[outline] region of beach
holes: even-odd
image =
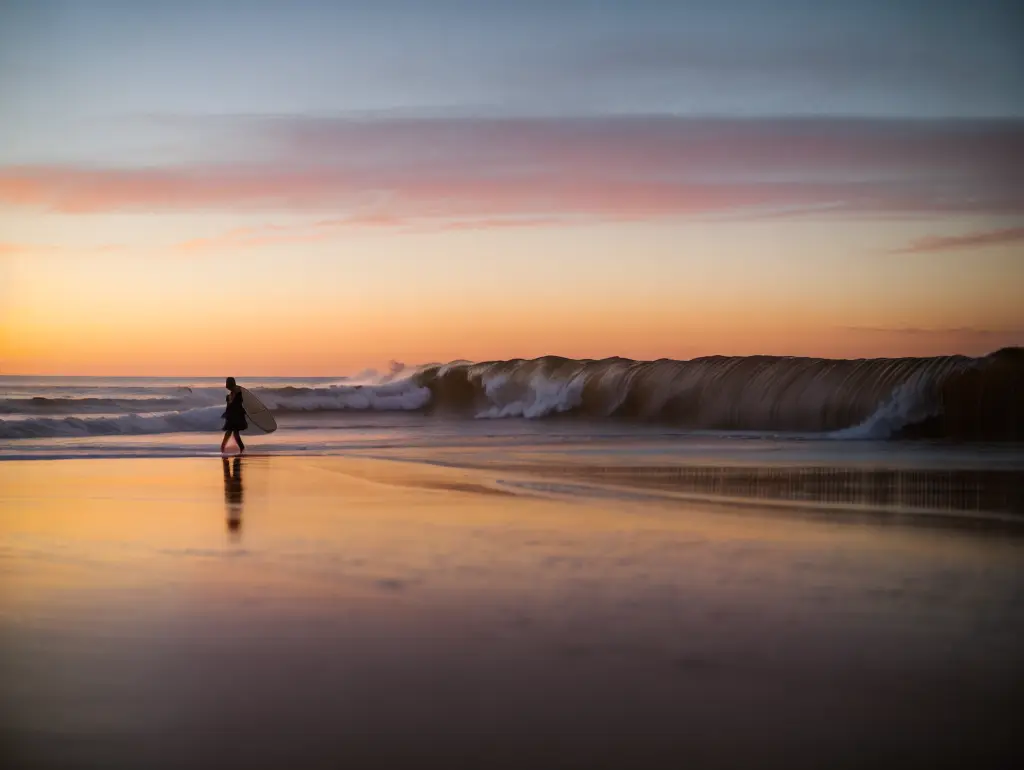
[[[0,3],[0,770],[505,770],[996,770],[1024,768],[1024,274],[1024,2],[460,1],[169,3],[38,0]]]
[[[558,482],[523,461],[471,463],[420,452],[361,456],[285,456],[31,460],[0,463],[0,742],[5,767],[355,767],[440,765],[451,767],[713,767],[1011,766],[1021,757],[1015,730],[1024,700],[1024,529],[1011,518],[873,514],[865,508],[722,503],[652,485],[580,475]]]

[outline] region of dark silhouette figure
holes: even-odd
[[[240,431],[245,430],[248,426],[242,399],[242,392],[233,377],[227,377],[226,386],[229,392],[226,398],[227,407],[222,416],[225,420],[224,425],[225,434],[221,446],[221,453],[225,452],[228,441],[233,435],[240,452],[245,452],[245,447],[240,435]]]
[[[227,514],[227,525],[229,532],[240,533],[243,496],[242,471],[242,458],[237,456],[229,463],[228,458],[222,458],[224,479],[224,491]]]

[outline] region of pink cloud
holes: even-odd
[[[185,252],[202,252],[221,249],[254,248],[283,244],[307,243],[328,240],[341,235],[346,231],[363,228],[386,228],[405,233],[444,232],[522,228],[565,223],[565,219],[553,217],[477,218],[450,220],[440,220],[405,218],[386,212],[366,212],[348,217],[316,221],[312,223],[290,226],[270,225],[263,227],[236,228],[211,237],[192,239],[175,244],[175,249]]]
[[[315,214],[330,212],[347,226],[431,227],[449,229],[516,226],[515,222],[575,221],[581,218],[638,220],[708,214],[816,216],[816,212],[859,213],[1024,213],[1024,132],[1017,123],[965,124],[840,121],[695,121],[672,118],[576,120],[414,120],[352,121],[297,119],[239,123],[241,155],[232,164],[139,169],[45,166],[0,168],[0,205],[43,208],[64,213],[229,209],[261,209]],[[235,240],[273,241],[296,233],[226,233]]]
[[[987,231],[975,232],[952,236],[929,236],[914,241],[902,248],[898,249],[894,253],[912,254],[954,250],[965,248],[979,247],[1024,241],[1024,227],[1016,227]]]
[[[352,120],[299,118],[249,122],[249,131],[262,136],[261,150],[278,158],[322,162],[358,157],[359,165],[427,169],[459,162],[469,165],[499,165],[509,172],[535,166],[572,168],[581,166],[616,171],[663,173],[681,168],[702,172],[748,172],[810,170],[840,170],[984,169],[991,172],[1023,167],[1019,154],[1024,147],[1021,124],[1011,121],[914,121],[851,119],[701,119],[653,116],[639,117],[554,119],[477,119],[467,118]]]

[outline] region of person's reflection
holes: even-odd
[[[224,490],[228,530],[234,537],[239,537],[241,533],[243,493],[242,474],[242,458],[237,456],[232,459],[222,458],[224,478]]]

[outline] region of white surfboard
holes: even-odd
[[[277,429],[277,424],[275,419],[267,407],[252,393],[247,389],[241,386],[242,398],[242,402],[249,422],[266,433],[271,433]]]

